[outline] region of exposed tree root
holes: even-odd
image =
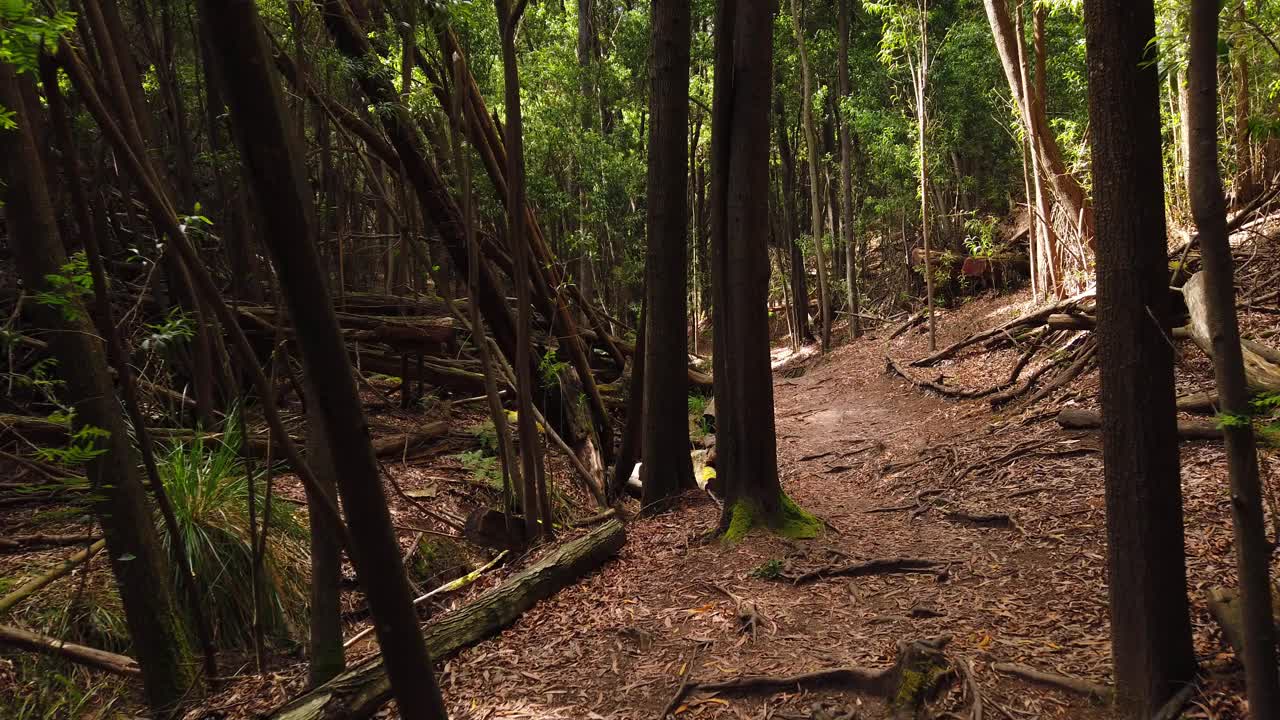
[[[691,682],[685,677],[661,718],[665,720],[684,698],[696,692],[712,692],[723,695],[758,695],[797,689],[811,690],[830,687],[854,691],[884,699],[893,707],[894,718],[917,718],[925,704],[938,696],[956,676],[942,650],[951,638],[945,635],[921,640],[899,642],[896,661],[892,666],[877,670],[853,667],[835,668],[790,676],[743,675],[721,681]]]
[[[991,667],[998,672],[1014,675],[1033,682],[1058,688],[1091,697],[1100,700],[1108,700],[1112,694],[1112,690],[1107,686],[1082,679],[1069,676],[1046,672],[1024,665],[1012,663],[995,663]]]
[[[810,583],[829,577],[854,577],[874,575],[909,573],[924,573],[937,574],[935,569],[946,564],[944,562],[918,558],[896,557],[898,558],[881,558],[843,565],[831,565],[818,568],[793,576],[785,574],[778,576],[797,585]]]

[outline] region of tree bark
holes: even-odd
[[[648,166],[646,281],[646,343],[644,365],[647,382],[643,384],[642,478],[643,504],[649,507],[695,485],[689,447],[687,368],[684,339],[686,308],[687,205],[685,132],[688,124],[691,11],[688,0],[653,0],[651,7],[651,79]]]
[[[300,351],[308,379],[326,390],[313,398],[321,416],[351,536],[349,553],[377,624],[379,642],[402,714],[409,717],[444,718],[448,715],[434,678],[426,646],[417,630],[417,618],[388,510],[379,467],[372,448],[368,428],[315,247],[317,229],[295,130],[290,126],[253,0],[201,1],[201,19],[209,26],[211,43],[224,76],[238,80],[227,87],[227,99],[246,174],[255,189],[264,231],[297,332]]]
[[[8,625],[0,625],[0,645],[7,645],[34,652],[63,658],[77,664],[114,674],[129,677],[135,677],[141,674],[139,666],[133,658],[77,644],[71,643]]]
[[[1098,235],[1097,274],[1098,340],[1100,355],[1112,645],[1118,701],[1130,717],[1149,717],[1194,676],[1195,664],[1187,599],[1181,491],[1176,436],[1172,350],[1165,336],[1170,326],[1163,185],[1151,180],[1162,176],[1160,111],[1155,46],[1147,43],[1156,34],[1152,0],[1117,3],[1106,0],[1087,0],[1084,5],[1091,146]]]
[[[72,430],[97,429],[106,433],[86,438],[89,448],[100,453],[88,462],[87,472],[95,497],[94,510],[102,528],[152,711],[160,718],[176,717],[186,704],[198,698],[201,691],[186,626],[168,583],[169,575],[143,487],[131,457],[128,432],[118,410],[102,348],[77,301],[69,315],[52,306],[32,304],[39,326],[53,329],[49,342],[75,410]],[[45,290],[56,293],[45,278],[59,274],[67,261],[58,233],[40,156],[28,129],[28,119],[39,110],[26,108],[12,66],[0,62],[0,105],[15,112],[19,128],[0,132],[0,170],[5,180],[4,207],[19,270],[28,291]]]
[[[1217,122],[1218,96],[1217,58],[1219,4],[1217,0],[1192,0],[1188,67],[1190,131],[1189,159],[1191,208],[1200,239],[1205,294],[1230,481],[1244,646],[1242,655],[1247,677],[1247,692],[1250,714],[1259,718],[1280,716],[1280,682],[1276,654],[1276,635],[1272,612],[1269,570],[1271,551],[1268,543],[1251,415],[1250,399],[1235,308],[1234,268],[1226,221],[1226,208],[1218,162]]]
[[[781,526],[791,505],[782,492],[778,474],[767,309],[769,267],[767,202],[768,190],[769,134],[768,102],[771,89],[772,27],[768,3],[738,0],[720,0],[715,21],[715,80],[712,114],[712,257],[715,403],[717,410],[717,471],[725,480],[721,530],[743,530],[756,523]]]
[[[919,55],[915,64],[913,80],[917,120],[920,195],[924,260],[928,322],[928,345],[931,352],[936,350],[936,321],[934,312],[935,294],[930,241],[930,219],[928,211],[928,168],[926,146],[926,135],[928,114],[926,105],[929,68],[928,27],[927,16],[929,0],[917,0],[919,19],[918,35]]]

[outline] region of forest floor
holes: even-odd
[[[883,668],[893,663],[897,642],[949,634],[948,657],[969,663],[988,718],[1107,718],[1106,707],[1080,695],[1036,685],[993,669],[995,663],[1018,663],[1103,684],[1109,682],[1104,493],[1098,436],[1061,430],[1052,418],[1065,405],[1096,405],[1096,370],[1034,405],[993,413],[985,400],[946,400],[885,372],[886,354],[907,361],[927,354],[925,337],[916,330],[889,344],[884,329],[827,353],[776,351],[775,396],[779,462],[785,492],[829,526],[817,540],[791,541],[758,531],[732,546],[702,540],[720,509],[707,493],[691,491],[673,511],[628,522],[628,540],[616,559],[527,612],[510,628],[446,661],[438,675],[454,719],[614,718],[657,720],[683,680],[712,681],[742,674],[791,675],[833,667]],[[1206,677],[1185,718],[1244,718],[1239,668],[1205,606],[1205,589],[1236,584],[1223,450],[1211,441],[1182,444],[1189,583],[1198,656]],[[676,707],[680,720],[856,717],[871,720],[889,716],[882,701],[846,691],[798,689],[749,697],[693,693]],[[222,658],[234,678],[189,718],[255,718],[303,690],[306,663],[287,653],[273,656],[270,671],[259,677],[247,659]],[[387,465],[404,491],[459,519],[476,500],[474,483],[459,455],[436,455]],[[977,299],[939,315],[939,346],[1020,315],[1031,306],[1026,293]],[[850,578],[836,576],[801,586],[767,576],[871,559],[900,557],[938,561],[935,571]],[[1017,351],[968,354],[917,374],[963,387],[983,387],[1007,372]],[[1179,359],[1179,392],[1201,390],[1213,384],[1208,362],[1189,348]],[[423,517],[406,496],[392,496],[393,513],[407,549]],[[384,434],[422,421],[373,401],[370,424]],[[3,557],[0,576],[55,562],[65,550]],[[502,567],[434,608],[436,612],[463,604],[511,574]],[[958,681],[936,707],[968,719],[972,692]],[[755,605],[760,619],[754,633],[741,633],[732,594]],[[345,594],[350,635],[366,625],[353,581]],[[1010,526],[974,525],[952,514],[1007,514]],[[454,431],[446,442],[454,453],[475,443],[466,431]],[[371,638],[352,647],[350,662],[378,652]],[[453,413],[459,428],[484,416],[473,406]],[[282,479],[279,492],[300,503],[301,489]],[[553,477],[570,477],[562,459],[551,454]],[[25,527],[30,511],[8,512],[4,520]],[[1274,463],[1263,465],[1271,485]]]
[[[823,356],[796,358],[774,377],[779,458],[785,492],[830,526],[816,541],[790,541],[759,532],[732,547],[700,541],[719,516],[715,502],[695,492],[677,510],[629,524],[627,544],[616,561],[525,614],[512,628],[447,662],[440,678],[455,718],[657,718],[683,680],[708,681],[741,674],[790,675],[839,666],[879,668],[893,663],[896,642],[950,634],[949,657],[969,660],[989,718],[1108,718],[1107,708],[1082,696],[1043,687],[994,671],[993,663],[1015,662],[1100,683],[1109,682],[1110,655],[1104,578],[1105,516],[1100,450],[1097,436],[1061,430],[1051,419],[1063,404],[1093,405],[1096,397],[1096,371],[1024,411],[994,416],[985,401],[943,400],[885,372],[885,354],[909,359],[925,355],[925,339],[917,332],[888,345],[873,335]],[[1243,717],[1236,667],[1203,603],[1206,587],[1235,584],[1222,448],[1200,441],[1182,446],[1189,581],[1198,656],[1208,673],[1205,688],[1187,708],[1187,718]],[[861,719],[888,716],[882,702],[852,693],[797,691],[745,698],[695,694],[677,707],[679,718],[824,718],[855,710]],[[803,587],[762,577],[781,563],[783,572],[892,556],[944,562],[942,572],[827,579]],[[940,345],[1019,314],[1029,306],[1023,295],[974,301],[940,317]],[[1006,372],[1015,351],[961,358],[943,368],[951,382],[975,388]],[[1008,514],[1012,527],[982,527],[946,519],[945,510]],[[725,591],[754,603],[762,619],[754,635],[738,632],[736,606]],[[1181,359],[1180,385],[1208,383],[1208,365],[1186,352]],[[967,718],[970,698],[959,683],[942,704]]]

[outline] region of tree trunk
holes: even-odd
[[[846,251],[846,278],[847,300],[850,316],[850,337],[857,338],[862,335],[859,300],[858,276],[856,268],[855,237],[855,224],[851,170],[851,131],[848,120],[840,111],[840,102],[852,94],[849,73],[849,43],[850,39],[849,0],[839,0],[838,27],[839,44],[837,64],[839,99],[836,103],[838,121],[840,132],[840,168],[844,239]]]
[[[31,305],[39,326],[54,329],[49,342],[66,386],[66,397],[74,402],[73,429],[78,432],[87,428],[105,431],[102,436],[88,436],[89,449],[100,453],[88,462],[87,472],[95,496],[94,511],[102,527],[138,661],[142,668],[149,704],[158,718],[178,717],[184,705],[198,699],[201,690],[185,624],[169,585],[169,575],[144,490],[131,455],[128,432],[119,412],[102,350],[82,308],[75,304],[70,315],[50,305]],[[56,293],[45,278],[59,274],[67,261],[57,231],[41,158],[27,127],[35,111],[25,107],[13,67],[0,62],[0,105],[15,113],[18,129],[0,132],[0,168],[5,180],[4,206],[19,270],[29,293],[41,289]]]
[[[1236,171],[1233,194],[1236,203],[1243,205],[1253,199],[1259,191],[1252,159],[1249,120],[1251,112],[1250,89],[1250,67],[1246,43],[1234,43],[1231,54],[1235,59],[1234,151],[1236,162]],[[1246,3],[1242,0],[1237,4],[1236,15],[1239,20],[1243,21],[1247,18]]]
[[[317,232],[296,132],[290,127],[255,4],[249,0],[224,3],[205,0],[200,4],[201,20],[209,26],[211,43],[224,77],[238,79],[227,87],[228,104],[247,175],[256,192],[264,231],[296,330],[306,375],[315,386],[326,388],[313,399],[321,416],[351,536],[350,555],[378,628],[378,638],[402,714],[409,717],[444,718],[447,713],[433,674],[426,646],[417,630],[417,617],[387,506],[379,467],[369,438],[368,427],[315,248]]]
[[[1199,234],[1208,317],[1230,480],[1244,647],[1243,652],[1250,715],[1260,718],[1280,716],[1280,677],[1278,673],[1269,570],[1271,550],[1268,544],[1248,390],[1235,308],[1234,269],[1226,221],[1226,209],[1218,163],[1217,123],[1218,93],[1217,71],[1219,2],[1215,0],[1192,0],[1188,67],[1190,126],[1189,164],[1191,208]]]
[[[652,60],[648,154],[648,196],[645,300],[647,329],[644,367],[647,381],[643,386],[643,441],[641,475],[644,505],[649,507],[695,485],[689,447],[687,368],[684,338],[686,309],[685,271],[687,251],[687,177],[685,135],[688,123],[691,12],[688,0],[652,0],[651,56]]]
[[[914,68],[913,82],[914,86],[917,122],[921,213],[928,322],[928,345],[931,352],[936,350],[936,323],[934,311],[935,296],[930,237],[930,219],[928,211],[928,168],[926,146],[926,137],[928,113],[926,104],[929,67],[928,31],[927,18],[928,0],[919,0],[919,55]]]
[[[798,47],[802,80],[803,108],[802,122],[807,148],[811,204],[811,234],[813,239],[815,262],[817,266],[819,315],[821,328],[821,347],[824,352],[830,349],[831,341],[830,337],[831,315],[822,221],[822,194],[819,179],[819,158],[821,153],[813,116],[813,82],[803,27],[803,17],[799,0],[791,0],[793,25]]]
[[[540,440],[533,412],[533,382],[531,344],[530,242],[526,235],[525,200],[525,175],[523,145],[523,126],[515,35],[524,5],[513,0],[495,0],[501,34],[504,75],[504,103],[506,112],[505,145],[507,152],[507,243],[515,261],[512,278],[516,288],[517,315],[516,336],[517,424],[525,492],[522,507],[529,537],[551,536],[553,530]]]
[[[1027,103],[1026,88],[1020,77],[1017,46],[1022,43],[1021,37],[1016,37],[1009,13],[1007,0],[985,0],[985,5],[998,53],[1015,101],[1023,113],[1024,121],[1035,126],[1037,144],[1033,149],[1053,189],[1055,197],[1071,217],[1079,218],[1083,209],[1083,234],[1087,239],[1093,236],[1093,212],[1078,180],[1067,171],[1055,138],[1042,107],[1040,112],[1027,117],[1026,113],[1032,109]]]
[[[765,525],[795,536],[811,535],[817,530],[807,523],[812,520],[783,495],[778,474],[767,309],[769,267],[767,202],[768,192],[769,132],[768,108],[772,59],[771,19],[768,4],[754,1],[720,0],[715,21],[715,80],[712,115],[712,274],[714,301],[714,374],[717,427],[718,474],[726,480],[720,528],[730,540],[743,535],[754,525]]]
[[[508,627],[527,610],[597,568],[618,552],[626,540],[622,523],[610,520],[583,537],[565,544],[477,599],[432,621],[416,636],[423,637],[433,656],[443,659]],[[293,700],[271,713],[270,720],[359,720],[375,713],[392,695],[384,654],[375,656],[342,674],[331,682]]]
[[[1165,336],[1170,323],[1163,185],[1151,180],[1162,176],[1158,69],[1149,39],[1155,36],[1153,0],[1117,3],[1106,0],[1085,0],[1085,14],[1091,147],[1098,232],[1097,276],[1098,340],[1100,355],[1112,645],[1118,700],[1129,716],[1148,718],[1196,672],[1187,599],[1181,491],[1174,402],[1172,349]]]
[[[786,243],[790,257],[791,302],[788,310],[791,314],[792,340],[793,348],[797,349],[802,345],[814,342],[809,322],[807,281],[803,255],[797,235],[798,218],[795,204],[796,194],[795,160],[787,130],[784,99],[780,84],[775,94],[776,134],[783,171],[780,207],[782,211],[783,236],[781,240]]]
[[[309,670],[308,681],[311,686],[323,684],[341,672],[345,667],[342,632],[341,592],[342,554],[337,532],[321,506],[324,500],[309,490],[305,493],[307,499],[311,557],[309,642],[308,651]],[[328,443],[324,417],[315,384],[307,381],[306,395],[307,435],[306,442],[307,460],[317,479],[333,497],[336,489],[335,465]]]

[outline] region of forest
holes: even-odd
[[[19,720],[728,719],[859,720],[1280,720],[1280,566],[1280,2],[1234,0],[0,0],[0,679],[0,718]]]

